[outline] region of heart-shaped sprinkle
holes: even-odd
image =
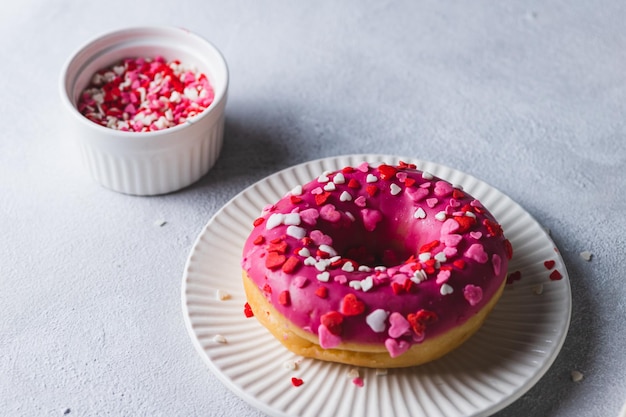
[[[373,197],[377,194],[379,190],[377,186],[373,185],[367,185],[366,187],[366,191],[370,197]]]
[[[443,181],[437,181],[435,184],[434,190],[434,194],[440,197],[443,197],[448,195],[452,193],[453,189],[452,185],[447,182]]]
[[[318,327],[318,335],[320,346],[325,349],[330,349],[338,346],[341,342],[341,337],[334,334],[323,324]]]
[[[377,309],[372,312],[366,316],[366,322],[368,325],[374,332],[379,333],[384,332],[386,328],[386,321],[389,313],[382,309]]]
[[[435,219],[438,220],[442,222],[446,220],[447,219],[447,215],[445,211],[441,211],[437,213],[436,212]]]
[[[386,164],[382,164],[378,167],[378,171],[380,172],[381,179],[386,180],[393,178],[397,171],[398,170],[394,167]]]
[[[328,199],[331,195],[331,193],[327,191],[324,191],[323,193],[316,195],[315,196],[315,201],[318,206],[324,205]]]
[[[478,231],[472,231],[469,233],[471,237],[477,240],[479,240],[482,236],[482,232]]]
[[[326,191],[334,191],[336,190],[336,186],[333,182],[329,182],[322,188]]]
[[[397,195],[402,191],[401,187],[394,183],[393,182],[390,186],[390,191],[391,195]]]
[[[368,174],[366,178],[366,182],[369,183],[374,183],[378,181],[378,177],[372,174]]]
[[[294,387],[298,387],[302,385],[304,383],[302,379],[294,377],[292,377],[291,380],[291,382]]]
[[[284,219],[285,214],[278,213],[274,213],[269,216],[269,217],[266,222],[266,229],[269,230],[274,228],[282,224]]]
[[[285,263],[286,259],[285,255],[279,254],[278,252],[272,251],[267,254],[265,261],[265,264],[268,269],[272,269],[272,270],[280,268],[284,263]]]
[[[431,208],[434,208],[436,204],[437,206],[438,200],[437,198],[430,198],[426,199],[426,201],[427,205]]]
[[[297,226],[288,226],[286,230],[286,234],[297,239],[301,239],[306,236],[306,231],[304,228]]]
[[[441,295],[447,295],[452,294],[454,290],[453,289],[449,284],[445,283],[441,286],[440,291]]]
[[[344,318],[339,312],[335,311],[330,311],[324,314],[320,318],[321,324],[325,326],[332,334],[336,335],[340,335],[342,330],[342,325]]]
[[[442,235],[440,239],[442,243],[446,246],[451,247],[455,247],[462,241],[463,237],[462,235],[456,234],[444,234],[446,235]]]
[[[563,276],[562,275],[558,270],[555,270],[551,272],[549,276],[550,280],[556,281],[557,280],[561,280]]]
[[[368,172],[369,168],[369,163],[365,162],[363,162],[357,167],[357,171],[358,170],[364,173]]]
[[[327,204],[321,208],[319,213],[321,218],[329,222],[334,223],[338,222],[341,218],[341,214],[340,212],[336,210],[335,206],[331,204]]]
[[[364,226],[367,231],[371,232],[375,230],[377,225],[382,219],[383,217],[380,211],[373,209],[365,208],[361,210],[361,214]]]
[[[307,285],[309,281],[306,277],[299,275],[298,275],[293,278],[293,284],[298,288],[303,288]]]
[[[352,189],[359,189],[361,186],[359,182],[355,179],[353,178],[351,179],[350,179],[348,183],[348,187]]]
[[[465,286],[463,292],[464,296],[471,306],[475,306],[481,301],[483,296],[483,292],[481,288],[471,284]]]
[[[361,285],[361,290],[365,292],[369,291],[374,286],[373,277],[371,276],[369,276],[364,279],[360,281]]]
[[[323,193],[323,189],[321,187],[317,187],[311,190],[311,194],[316,195],[322,194]]]
[[[300,214],[301,221],[311,226],[316,224],[317,220],[319,217],[319,212],[317,209],[313,208],[309,208],[309,209],[302,210],[299,214]]]
[[[450,277],[451,274],[449,270],[440,270],[437,275],[436,282],[438,284],[442,284],[446,282],[447,282]]]
[[[486,263],[488,259],[488,256],[484,249],[483,244],[475,243],[470,246],[464,254],[465,257],[472,259],[479,263]]]
[[[333,280],[335,280],[333,281],[342,285],[346,284],[347,282],[347,277],[344,275],[336,275]]]
[[[361,285],[360,281],[350,281],[348,285],[349,285],[349,287],[355,290],[360,291],[361,289]]]
[[[320,251],[324,252],[326,254],[331,258],[337,256],[337,252],[336,251],[332,246],[324,244],[321,244],[319,247]]]
[[[405,334],[410,328],[410,324],[405,317],[401,314],[397,312],[390,313],[389,319],[390,327],[388,331],[388,335],[392,338],[397,338]]]
[[[344,184],[345,182],[345,177],[342,172],[338,172],[333,178],[333,183],[338,184]]]
[[[396,174],[396,178],[402,183],[404,183],[406,180],[408,176],[409,175],[405,172],[397,172]]]
[[[330,178],[324,173],[325,174],[320,175],[317,180],[318,180],[319,183],[325,183],[329,182]]]
[[[385,339],[385,346],[391,357],[394,358],[399,356],[406,352],[410,347],[410,343],[404,340],[398,341],[392,338]]]
[[[345,272],[353,272],[355,269],[354,264],[351,262],[349,261],[344,263],[341,269]]]
[[[327,271],[323,271],[325,272],[318,273],[316,277],[318,281],[324,282],[328,282],[330,278],[330,273]]]
[[[365,207],[366,205],[366,198],[363,196],[358,196],[354,201],[355,205],[356,205],[359,207]]]
[[[446,246],[442,251],[446,257],[447,258],[452,258],[457,255],[458,251],[456,247],[450,247]]]
[[[464,260],[460,259],[453,261],[453,265],[459,269],[463,270],[464,269],[466,264]]]
[[[412,201],[417,202],[423,200],[429,193],[430,192],[426,189],[420,188],[407,188],[406,191],[407,194]],[[408,181],[408,178],[405,184],[405,186]]]
[[[495,275],[498,276],[500,275],[501,268],[501,264],[502,262],[501,258],[498,254],[494,254],[492,257],[492,264]]]
[[[299,225],[301,221],[301,218],[299,213],[289,213],[284,215],[283,224],[288,225]]]
[[[435,260],[441,263],[445,263],[447,261],[447,257],[445,253],[443,252],[438,252],[434,257]]]
[[[548,260],[544,262],[544,266],[549,270],[553,269],[555,265],[556,264],[554,260]]]
[[[343,191],[340,195],[340,201],[343,202],[348,202],[352,200],[352,196],[349,192],[345,191]]]
[[[431,180],[435,177],[433,175],[426,171],[422,172],[422,178],[426,180]]]
[[[426,218],[426,214],[424,210],[420,207],[418,207],[415,212],[414,214],[414,218],[418,219],[422,219]]]
[[[354,316],[362,314],[365,310],[365,306],[363,302],[357,299],[355,295],[350,293],[345,295],[341,302],[340,312],[346,316]]]
[[[332,244],[332,239],[330,236],[326,235],[319,230],[314,230],[310,232],[309,236],[313,242],[315,244],[319,246],[319,245],[323,245],[323,244],[331,246]]]

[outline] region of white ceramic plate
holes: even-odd
[[[504,408],[529,390],[550,367],[561,348],[568,329],[571,312],[571,298],[569,281],[565,266],[557,248],[542,227],[521,207],[501,192],[469,175],[431,162],[380,155],[349,155],[312,161],[281,171],[249,187],[226,204],[208,223],[195,242],[184,271],[182,286],[182,304],[187,327],[196,348],[211,369],[225,385],[250,404],[268,415],[312,417],[404,415],[419,416],[486,416]],[[514,255],[508,272],[520,271],[523,278],[507,286],[500,301],[481,329],[461,347],[439,360],[419,367],[391,370],[384,374],[371,369],[358,369],[365,385],[358,386],[352,382],[350,366],[300,358],[288,351],[255,320],[244,316],[243,307],[246,301],[241,280],[240,262],[242,246],[262,208],[277,200],[296,185],[308,182],[324,171],[359,165],[364,160],[373,163],[406,161],[462,187],[485,205],[501,223],[514,248]],[[220,301],[215,296],[218,290],[228,292],[232,298]],[[291,377],[301,378],[305,384],[298,387],[292,386]],[[562,274],[562,280],[551,280],[549,276],[556,269]],[[284,366],[287,362],[301,360],[296,370]],[[224,336],[226,343],[216,342],[216,335]],[[554,261],[554,266],[548,270],[544,261]]]

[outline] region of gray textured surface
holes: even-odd
[[[476,176],[510,195],[550,231],[569,269],[574,303],[571,328],[560,356],[536,386],[497,416],[615,416],[626,399],[625,266],[626,196],[626,5],[618,0],[590,2],[552,1],[397,2],[371,1],[262,2],[189,0],[180,2],[126,1],[29,0],[4,6],[0,16],[0,121],[0,304],[0,414],[9,416],[174,415],[259,416],[220,384],[198,357],[185,331],[180,305],[180,278],[191,244],[209,218],[239,191],[274,171],[311,159],[349,153],[391,153],[439,162]],[[214,169],[197,184],[172,195],[149,198],[128,197],[102,189],[86,176],[72,144],[65,141],[62,110],[57,89],[60,68],[72,51],[87,39],[113,28],[145,24],[166,24],[186,27],[213,41],[225,54],[232,74],[224,152]],[[569,378],[572,370],[582,371],[585,379],[576,383]],[[594,254],[589,263],[578,256],[584,249]],[[153,224],[161,218],[168,222],[162,228]]]

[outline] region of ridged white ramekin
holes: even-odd
[[[209,42],[187,30],[171,27],[139,27],[119,30],[102,35],[88,42],[72,55],[63,69],[60,84],[62,98],[71,115],[68,122],[69,132],[78,141],[85,162],[93,178],[103,186],[122,193],[137,195],[157,195],[176,191],[195,182],[208,172],[219,156],[223,141],[224,117],[228,87],[228,69],[222,54]],[[185,64],[194,66],[208,77],[215,94],[213,103],[200,114],[180,125],[152,132],[125,132],[101,126],[89,120],[78,111],[77,105],[80,95],[96,71],[129,57],[155,58],[158,54],[168,60],[178,59]]]

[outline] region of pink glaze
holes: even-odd
[[[325,174],[307,184],[297,188],[262,213],[244,246],[242,267],[275,308],[297,326],[320,337],[322,348],[333,348],[343,341],[385,345],[391,356],[401,355],[408,347],[462,324],[484,307],[500,287],[506,276],[511,249],[495,219],[476,199],[448,183],[408,164],[371,166],[364,164]]]

